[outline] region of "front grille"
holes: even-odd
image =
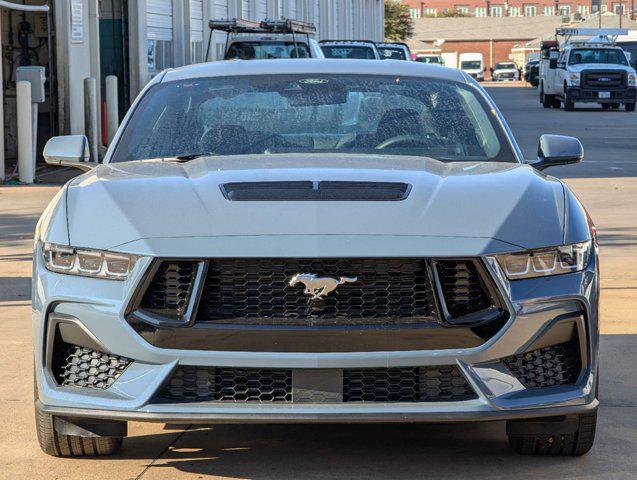
[[[559,345],[546,347],[506,358],[504,362],[516,378],[527,388],[549,387],[563,385],[573,385],[580,375],[582,366],[579,345],[576,339]]]
[[[321,320],[320,325],[328,325],[331,318],[337,324],[375,324],[374,318],[384,324],[416,322],[420,318],[433,318],[437,315],[427,261],[423,259],[215,259],[210,261],[197,316],[200,321],[236,322],[246,318],[250,324],[258,319],[258,324],[311,325],[314,320]],[[329,276],[342,282],[337,289],[322,299],[313,300],[304,292],[304,284],[289,285],[290,280],[296,273],[313,273],[320,277]]]
[[[492,306],[493,302],[483,281],[482,281],[476,265],[472,260],[446,260],[435,262],[443,295],[447,309],[451,317],[458,318],[476,312],[484,310]]]
[[[343,371],[344,381],[343,398],[344,402],[443,402],[468,400],[477,398],[477,396],[460,372],[456,366],[435,366],[433,367],[418,367],[375,369],[356,369]]]
[[[179,403],[211,401],[252,402],[290,402],[292,398],[292,374],[290,369],[265,369],[223,368],[192,366],[179,366],[169,381],[159,394],[159,399]]]
[[[582,73],[582,84],[584,87],[601,88],[607,88],[605,87],[613,88],[625,86],[625,73],[623,72],[608,71],[608,72],[601,71],[599,72],[586,72]]]
[[[193,261],[178,261],[164,261],[160,263],[150,283],[141,300],[139,307],[145,311],[173,319],[180,319],[184,316],[191,294],[198,263]]]
[[[309,393],[314,403],[369,402],[451,402],[475,399],[477,396],[456,366],[441,366],[396,368],[329,370],[321,372],[315,385],[307,382],[307,371],[300,372],[289,369],[273,369],[190,366],[179,366],[154,400],[159,403],[223,402],[306,403]],[[336,387],[325,389],[325,380]],[[342,393],[337,391],[339,383],[342,387]]]
[[[98,351],[89,348],[69,344],[63,341],[56,335],[54,343],[51,370],[58,385],[99,389],[105,389],[112,385],[133,360],[127,358]]]

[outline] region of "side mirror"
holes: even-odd
[[[549,61],[549,69],[553,69],[551,70],[557,69],[557,58],[551,58]]]
[[[49,139],[44,148],[43,155],[47,164],[55,166],[67,166],[77,168],[87,172],[99,164],[95,162],[88,162],[90,155],[88,141],[84,135],[69,135],[67,136],[59,136]]]
[[[541,171],[547,168],[555,166],[577,163],[581,162],[584,156],[584,151],[581,142],[575,137],[556,135],[541,135],[538,147],[538,160],[530,164],[535,168]]]

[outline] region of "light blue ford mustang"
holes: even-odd
[[[128,420],[180,423],[259,422],[436,422],[506,420],[510,444],[519,453],[569,455],[585,454],[593,445],[598,401],[598,261],[594,228],[584,208],[562,182],[541,172],[547,167],[581,161],[583,150],[577,139],[547,135],[540,139],[537,159],[526,163],[496,106],[477,82],[457,70],[414,62],[337,60],[280,60],[204,64],[163,72],[143,91],[127,115],[102,165],[88,163],[85,137],[54,137],[45,148],[46,161],[87,170],[64,186],[42,216],[36,231],[33,295],[37,430],[42,450],[53,455],[112,454],[120,448]]]

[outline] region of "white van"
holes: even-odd
[[[479,53],[461,53],[459,56],[459,69],[465,72],[470,75],[474,78],[479,81],[484,81],[484,74],[485,70],[483,54]]]

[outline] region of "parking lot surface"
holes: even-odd
[[[30,288],[32,233],[38,217],[59,186],[11,187],[0,188],[0,320],[4,329],[0,339],[0,426],[0,478],[83,479],[179,479],[183,478],[312,479],[426,478],[445,479],[633,479],[637,477],[637,401],[634,394],[637,383],[637,325],[634,312],[637,301],[637,274],[634,267],[637,256],[637,114],[588,110],[569,112],[542,109],[537,101],[535,89],[509,86],[489,88],[508,120],[527,157],[534,157],[540,133],[553,133],[580,136],[588,153],[584,164],[549,171],[564,177],[586,205],[597,225],[601,247],[602,284],[601,403],[597,442],[590,455],[579,458],[546,458],[517,456],[508,448],[503,423],[436,425],[276,425],[210,426],[131,423],[121,454],[109,459],[56,459],[40,453],[34,431],[32,397],[32,359],[30,323]]]

